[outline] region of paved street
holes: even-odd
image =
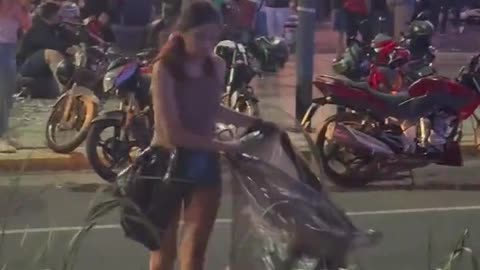
[[[352,256],[352,263],[359,265],[363,269],[432,269],[427,267],[429,235],[431,236],[431,252],[432,266],[440,266],[465,228],[470,228],[474,252],[480,250],[480,198],[479,194],[480,184],[476,182],[476,175],[480,161],[470,160],[464,169],[446,171],[436,168],[428,168],[417,172],[417,185],[410,190],[407,184],[387,187],[378,186],[367,190],[351,192],[335,191],[331,195],[342,208],[347,210],[356,224],[363,228],[374,228],[383,232],[385,236],[380,245],[372,249],[359,251]],[[96,176],[88,172],[74,174],[66,172],[51,174],[33,174],[21,176],[20,187],[10,203],[6,203],[9,193],[9,176],[0,176],[0,220],[8,220],[0,265],[8,262],[8,269],[19,270],[27,269],[23,263],[34,256],[43,246],[51,234],[50,249],[43,269],[51,269],[60,262],[68,242],[82,223],[91,202],[96,196],[98,200],[109,197],[107,192],[97,197],[96,189],[103,185]],[[113,214],[101,220],[99,227],[91,232],[83,243],[75,269],[147,269],[147,254],[140,246],[125,239],[118,225],[118,217]],[[228,261],[231,218],[230,209],[232,195],[227,178],[224,192],[223,203],[216,225],[208,255],[207,269],[216,270],[224,269]],[[7,210],[16,209],[8,215]],[[450,185],[457,182],[457,187]]]

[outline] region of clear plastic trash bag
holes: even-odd
[[[232,172],[233,204],[232,245],[230,270],[247,269],[251,270],[270,269],[336,269],[345,267],[348,253],[355,247],[373,245],[379,240],[379,235],[370,231],[360,231],[343,211],[332,202],[318,179],[306,163],[293,148],[287,134],[280,131],[266,136],[259,134],[252,134],[245,141],[245,154],[227,157]]]

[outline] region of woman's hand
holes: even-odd
[[[220,151],[227,153],[235,153],[240,151],[241,147],[241,142],[237,140],[230,140],[232,141],[221,142],[220,145]]]

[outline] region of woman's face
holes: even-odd
[[[217,24],[207,24],[200,26],[196,27],[182,34],[185,42],[185,47],[188,54],[197,57],[204,57],[208,56],[212,54],[214,48],[218,42],[220,38],[220,26]]]

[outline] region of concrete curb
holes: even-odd
[[[89,163],[85,155],[80,151],[67,154],[57,154],[48,149],[37,149],[33,150],[20,150],[16,153],[12,154],[0,154],[0,172],[16,173],[36,171],[77,171],[90,169]]]
[[[68,154],[57,154],[48,149],[36,149],[34,150],[21,150],[14,154],[0,154],[0,173],[8,173],[12,174],[16,173],[27,172],[58,171],[83,171],[92,169],[85,155],[82,151],[79,151]],[[479,148],[472,143],[460,145],[464,158],[466,159],[479,156],[480,154]],[[307,160],[312,161],[312,152],[305,147],[300,147],[299,151]]]

